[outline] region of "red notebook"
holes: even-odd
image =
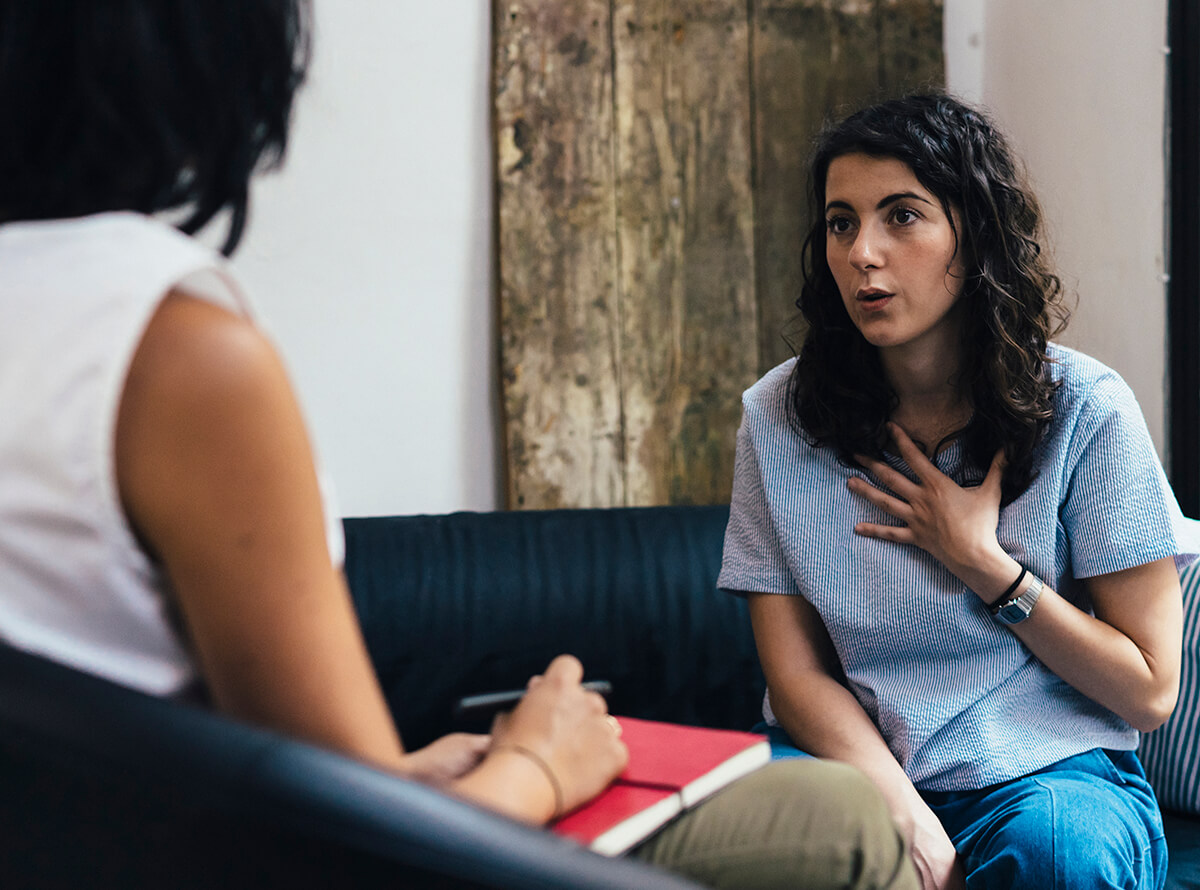
[[[596,798],[556,822],[551,828],[558,834],[569,837],[604,855],[618,855],[654,833],[671,819],[737,779],[770,762],[770,748],[765,736],[744,732],[694,727],[621,717],[622,737],[630,753],[628,766],[609,787]]]

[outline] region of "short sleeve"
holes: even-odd
[[[338,505],[336,493],[332,479],[319,465],[317,469],[319,487],[322,503],[326,540],[332,564],[339,570],[344,568],[346,550],[344,528]]]
[[[1164,473],[1140,409],[1130,388],[1112,373],[1098,380],[1082,407],[1069,448],[1067,493],[1059,512],[1069,543],[1074,577],[1085,578],[1120,571],[1173,555],[1180,567],[1190,562],[1197,552],[1196,524],[1184,518]]]
[[[717,582],[718,588],[737,594],[751,592],[778,593],[798,593],[786,564],[771,515],[760,468],[750,430],[749,411],[744,416],[738,432],[730,515],[725,535],[721,570]]]

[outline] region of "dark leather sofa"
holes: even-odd
[[[322,750],[226,720],[194,706],[155,699],[0,646],[0,887],[345,887],[680,888],[692,885],[628,861],[602,859],[569,844]],[[519,686],[559,651],[577,654],[591,677],[613,682],[610,706],[615,713],[704,725],[747,728],[758,719],[763,684],[743,603],[715,590],[726,507],[665,507],[347,519],[347,574],[376,668],[407,744],[413,747],[456,727],[450,704],[463,694]],[[1200,887],[1200,822],[1186,818],[1172,823],[1172,888]]]

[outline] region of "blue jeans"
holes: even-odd
[[[939,818],[958,851],[967,875],[968,890],[999,888],[1044,888],[1050,890],[1117,888],[1159,890],[1166,880],[1167,849],[1158,805],[1135,752],[1093,749],[1012,781],[969,792],[921,792],[924,799]]]
[[[1167,874],[1167,849],[1158,805],[1135,752],[1093,749],[1014,780],[974,791],[920,793],[942,823],[962,860],[969,890],[1101,890],[1105,888],[1161,890]],[[768,734],[774,759],[810,756],[793,745],[785,730],[760,724],[754,730]]]

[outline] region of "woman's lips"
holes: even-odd
[[[860,306],[868,311],[880,309],[890,302],[893,296],[891,293],[872,288],[860,290],[856,295],[856,299]]]

